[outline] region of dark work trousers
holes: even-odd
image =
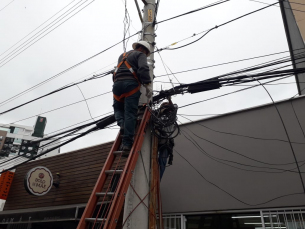
[[[132,146],[133,142],[133,138],[135,133],[135,130],[137,115],[139,99],[141,94],[140,90],[132,95],[125,98],[124,102],[120,102],[114,99],[113,105],[115,118],[117,122],[118,126],[123,127],[124,129],[124,134],[122,140],[124,146]],[[116,81],[113,86],[113,90],[112,90],[115,95],[119,96],[132,90],[138,86],[138,82],[135,80],[123,80],[121,81]]]
[[[169,155],[168,149],[169,150],[167,147],[160,147],[159,151],[159,155],[158,159],[160,171],[160,180],[161,180],[166,168],[167,162]]]

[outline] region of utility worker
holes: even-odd
[[[113,93],[114,99],[113,105],[115,118],[120,129],[121,134],[123,135],[122,140],[122,151],[130,151],[133,143],[133,139],[135,132],[137,113],[139,100],[141,93],[140,91],[141,83],[146,89],[147,94],[151,93],[147,87],[151,82],[149,71],[149,67],[147,63],[147,58],[150,54],[150,46],[148,42],[144,41],[140,41],[132,44],[133,50],[121,54],[118,60],[118,65],[114,72],[113,77],[114,84],[113,85]]]
[[[158,159],[160,175],[160,180],[161,180],[165,171],[167,164],[172,166],[173,157],[173,153],[174,141],[173,136],[171,136],[175,131],[174,122],[172,124],[168,125],[162,129],[159,133],[160,137],[158,141],[158,153],[159,151]],[[176,117],[177,110],[178,108],[176,104],[173,104],[171,100],[169,98],[169,102],[165,102],[161,104],[160,109],[160,111],[158,115],[163,121],[162,116],[169,117],[169,114],[174,114],[175,117]],[[176,120],[176,119],[172,121],[177,121]]]

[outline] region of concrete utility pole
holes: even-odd
[[[152,146],[152,137],[150,128],[148,126],[142,148],[140,153],[130,185],[133,187],[136,192],[136,194],[130,186],[126,194],[124,210],[123,221],[124,223],[126,219],[126,222],[123,228],[126,229],[133,229],[137,228],[146,229],[148,228],[149,220],[149,209],[145,206],[149,206],[150,178],[150,170]],[[154,25],[155,15],[155,10],[156,0],[148,0],[143,1],[145,5],[144,8],[144,18],[143,27],[142,40],[147,41],[151,47],[150,51],[153,52],[154,51],[155,31]],[[141,87],[141,92],[142,94],[140,99],[139,106],[147,103],[152,99],[151,94],[149,99],[146,95],[146,89],[143,87]],[[150,68],[150,73],[151,81],[153,81],[154,58],[154,54],[151,54],[148,58],[148,64]],[[140,201],[139,197],[142,199],[146,196],[145,200],[140,205],[141,199]],[[153,87],[153,83],[149,87],[152,93]],[[137,193],[139,196],[138,198]]]

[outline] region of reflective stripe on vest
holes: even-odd
[[[137,87],[130,91],[126,93],[124,93],[119,96],[118,96],[114,94],[113,95],[116,100],[123,103],[125,98],[130,96],[134,94],[135,93],[140,90],[141,85],[136,74],[129,63],[127,62],[127,58],[129,54],[124,53],[123,55],[123,59],[122,60],[118,65],[115,70],[113,76],[113,81],[114,81],[116,73],[123,63],[124,63],[129,70],[133,75],[134,76],[138,83],[138,87]]]

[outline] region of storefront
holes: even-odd
[[[305,208],[278,208],[276,209],[264,209],[260,210],[240,211],[224,211],[216,212],[194,213],[187,213],[172,215],[164,215],[164,229],[234,229],[301,229],[305,229]]]
[[[280,120],[273,104],[269,104],[191,123],[180,126],[181,134],[175,140],[174,162],[172,166],[167,167],[161,182],[162,205],[165,229],[305,229],[305,204],[304,193],[287,138]],[[0,229],[49,229],[75,229],[110,150],[112,142],[95,146],[28,163],[19,167],[16,172],[14,178],[4,211],[0,213]],[[293,146],[296,157],[299,162],[305,162],[305,138],[301,129],[305,130],[305,96],[289,101],[283,101],[276,104],[282,116]],[[24,177],[30,170],[38,166],[45,166],[52,174],[54,183],[49,191],[45,194],[40,196],[30,195],[24,187]],[[300,166],[301,174],[304,179],[305,166]],[[119,222],[117,228],[121,228]]]

